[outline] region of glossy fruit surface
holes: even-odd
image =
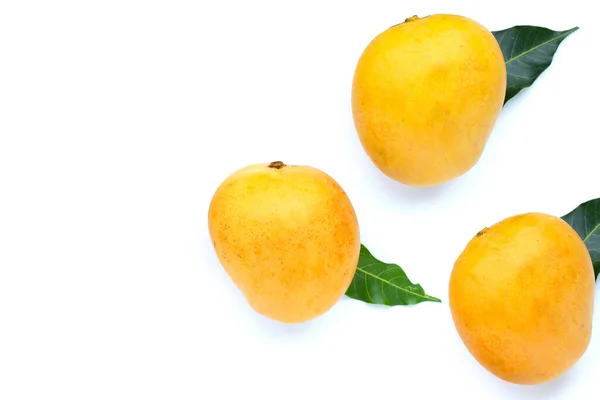
[[[510,217],[482,231],[470,241],[456,261],[450,278],[449,291],[450,308],[457,331],[468,350],[482,366],[503,380],[519,384],[536,384],[550,381],[567,371],[582,357],[588,346],[591,337],[595,282],[592,262],[587,248],[576,232],[562,219],[544,213],[529,213]]]
[[[360,248],[358,221],[349,198],[337,182],[321,170],[308,166],[289,166],[279,162],[251,165],[232,174],[218,188],[211,201],[208,219],[209,232],[218,258],[230,277],[242,292],[253,309],[264,316],[281,322],[296,323],[307,321],[324,313],[336,304],[348,288],[356,270]]]
[[[377,168],[394,180],[413,186],[430,186],[443,183],[462,175],[472,168],[479,159],[502,108],[506,89],[506,67],[501,49],[491,32],[473,20],[461,16],[438,14],[420,18],[414,17],[381,33],[370,42],[360,57],[355,70],[352,89],[352,109],[355,126],[362,146]]]

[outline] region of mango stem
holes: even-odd
[[[268,166],[268,168],[271,168],[280,169],[286,166],[283,162],[279,161],[274,161],[276,162],[271,162]]]

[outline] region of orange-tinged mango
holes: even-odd
[[[356,215],[348,196],[336,181],[324,172],[313,167],[286,165],[280,161],[269,164],[250,165],[233,173],[218,188],[211,201],[208,218],[209,232],[218,258],[230,277],[245,296],[250,306],[257,312],[271,319],[286,323],[301,323],[317,317],[331,309],[345,293],[353,278],[357,266],[360,249],[359,227]]]
[[[377,168],[394,180],[413,186],[430,186],[444,183],[462,175],[472,168],[480,158],[503,105],[507,80],[505,62],[500,48],[492,33],[478,23],[464,16],[438,14],[421,18],[413,17],[380,33],[370,42],[358,60],[352,83],[352,113],[359,139],[365,151]]]
[[[591,337],[595,279],[590,255],[583,241],[563,219],[542,213],[527,213],[507,218],[478,233],[468,244],[456,261],[450,278],[449,291],[450,308],[457,332],[469,351],[482,366],[501,379],[518,384],[538,384],[552,380],[566,372],[582,357],[588,346]]]

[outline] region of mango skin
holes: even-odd
[[[588,346],[591,337],[595,279],[590,255],[579,235],[563,219],[542,213],[527,213],[508,218],[481,232],[471,240],[456,261],[450,278],[449,291],[450,308],[457,332],[469,351],[482,366],[501,379],[515,384],[532,385],[550,381],[565,373],[582,357]]]
[[[507,80],[505,63],[500,47],[491,32],[473,20],[455,15],[437,14],[422,18],[411,17],[405,22],[387,29],[373,39],[360,56],[353,78],[351,103],[355,127],[364,150],[378,169],[393,180],[412,186],[431,186],[444,183],[462,175],[471,169],[479,160],[504,103]]]
[[[245,296],[250,306],[261,315],[283,323],[302,323],[318,317],[333,307],[345,293],[351,282],[357,267],[360,248],[360,238],[357,217],[348,196],[335,180],[321,170],[308,166],[290,166],[270,167],[266,164],[257,164],[243,168],[229,176],[218,188],[211,201],[208,218],[209,232],[218,258],[229,276]]]

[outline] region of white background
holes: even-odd
[[[600,197],[598,111],[598,27],[591,0],[551,1],[299,1],[48,1],[6,0],[0,4],[0,399],[348,399],[407,398],[438,399],[456,395],[463,399],[596,399],[600,366],[600,331],[595,331],[588,352],[570,372],[552,383],[528,388],[507,384],[489,374],[471,358],[455,333],[448,308],[447,286],[452,264],[471,236],[483,227],[515,213],[535,210],[563,215],[585,200]],[[409,16],[444,12],[470,16],[494,31],[525,23],[561,30],[577,26],[582,28],[563,42],[550,68],[533,85],[505,106],[480,163],[466,175],[446,185],[429,189],[409,188],[387,179],[371,164],[356,138],[350,111],[350,91],[355,62],[373,36]],[[323,317],[303,325],[289,326],[271,322],[252,312],[219,264],[208,239],[207,210],[213,191],[229,173],[248,164],[278,160],[322,168],[344,187],[357,210],[363,243],[380,259],[401,264],[411,279],[444,302],[388,309],[345,298]]]

